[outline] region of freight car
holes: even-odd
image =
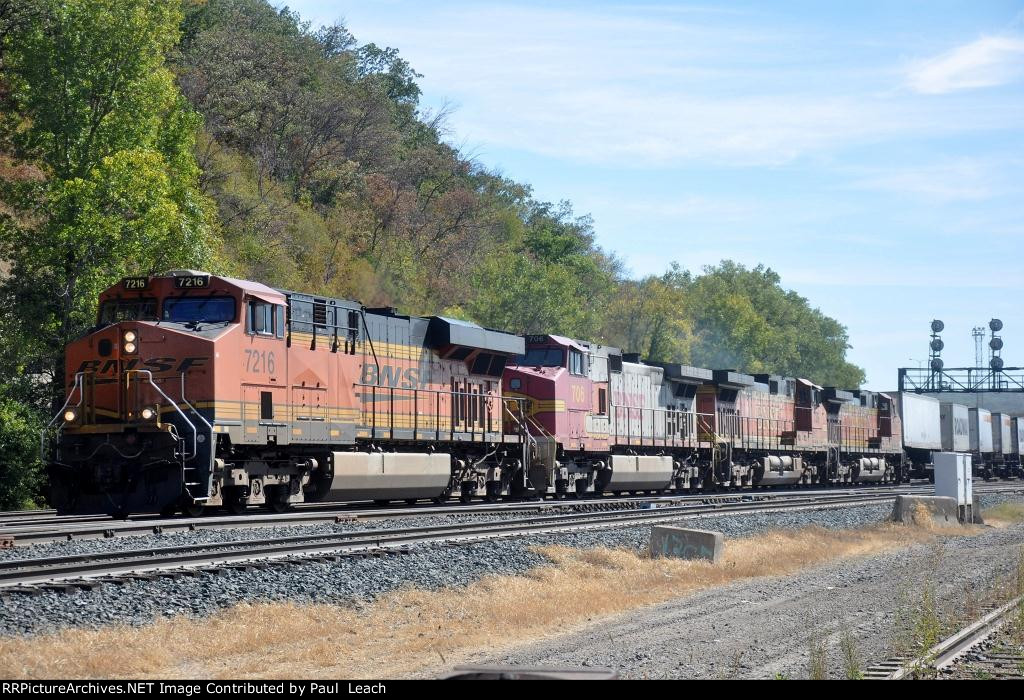
[[[903,432],[903,443],[908,462],[908,467],[911,477],[928,477],[932,475],[932,454],[942,450],[942,434],[941,403],[933,397],[921,395],[910,392],[898,392],[897,396]]]
[[[52,504],[60,512],[128,512],[181,510],[195,515],[204,507],[222,506],[236,513],[253,504],[281,510],[297,502],[328,499],[420,499],[522,492],[526,483],[526,432],[505,421],[514,415],[502,393],[502,375],[507,359],[524,352],[522,337],[442,317],[419,318],[399,315],[392,309],[368,309],[354,302],[283,291],[255,283],[183,269],[158,276],[127,278],[100,294],[98,326],[66,348],[67,399],[45,440]]]
[[[1006,478],[1010,476],[1014,470],[1013,446],[1011,437],[1012,425],[1012,418],[1007,413],[991,413],[992,422],[993,456],[989,468],[993,474]]]

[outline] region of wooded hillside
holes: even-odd
[[[0,483],[32,459],[22,444],[60,389],[44,381],[59,371],[63,346],[94,323],[96,293],[122,276],[190,266],[257,280],[276,286],[361,300],[368,305],[393,305],[410,314],[450,314],[519,333],[555,333],[604,342],[652,359],[810,377],[822,385],[859,386],[864,371],[846,361],[847,330],[791,291],[772,270],[727,262],[693,273],[673,264],[661,275],[633,280],[613,253],[598,246],[594,223],[566,202],[538,202],[528,184],[513,181],[458,152],[442,115],[421,109],[417,74],[396,49],[360,42],[344,26],[316,27],[261,0],[0,0],[0,260],[6,262],[0,292]],[[26,497],[0,495],[0,508]]]

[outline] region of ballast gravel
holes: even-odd
[[[941,537],[937,543],[831,562],[789,576],[746,579],[594,623],[581,630],[524,646],[505,654],[469,659],[472,663],[610,668],[626,679],[681,679],[706,678],[797,679],[824,676],[835,679],[855,677],[869,666],[890,659],[916,623],[927,619],[914,611],[922,608],[926,589],[943,619],[978,617],[978,598],[998,583],[1014,579],[1024,539],[1024,524],[968,537]],[[812,672],[811,649],[824,650],[820,671]]]
[[[531,546],[557,544],[582,548],[600,546],[629,548],[641,551],[647,549],[650,527],[633,525],[620,528],[500,539],[459,545],[419,544],[407,553],[380,557],[348,557],[335,562],[304,562],[243,571],[227,570],[216,574],[102,585],[90,591],[46,592],[36,595],[5,595],[0,608],[0,635],[34,634],[69,627],[92,627],[114,623],[142,625],[162,616],[204,616],[242,602],[283,601],[352,604],[365,603],[386,592],[405,587],[432,589],[464,586],[490,574],[518,574],[549,562],[541,555],[529,550]],[[815,525],[831,529],[855,528],[887,519],[891,512],[890,504],[736,515],[688,517],[684,522],[699,528],[720,530],[730,537],[746,536],[767,530]],[[161,544],[199,535],[238,539],[239,533],[254,537],[253,530],[177,533],[160,536]],[[127,539],[121,540],[92,540],[36,546],[33,550],[70,545],[138,548]],[[994,494],[981,497],[985,508],[1006,500],[1021,500],[1021,495]],[[425,518],[416,524],[439,524],[450,516]],[[361,523],[346,523],[314,527],[353,528]],[[280,528],[287,536],[296,534],[295,528]],[[412,525],[411,519],[402,519],[402,526]]]

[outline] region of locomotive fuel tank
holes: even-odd
[[[885,458],[871,457],[863,457],[859,461],[854,479],[856,483],[866,483],[879,482],[886,479],[888,472],[888,466]]]
[[[804,469],[803,460],[799,457],[794,457],[787,455],[770,455],[762,458],[761,464],[755,471],[753,481],[754,485],[767,486],[790,485],[799,483],[804,475]]]
[[[603,490],[615,492],[624,491],[653,491],[671,488],[674,467],[672,456],[611,455],[610,460],[611,469],[606,481],[602,481]]]
[[[434,498],[441,496],[448,486],[451,476],[452,456],[446,453],[399,453],[331,452],[330,487],[325,499],[334,501],[395,500]]]

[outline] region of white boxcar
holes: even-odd
[[[1011,416],[1003,413],[991,413],[992,424],[993,446],[993,452],[997,454],[1012,454],[1011,449]]]
[[[935,398],[902,391],[899,395],[899,408],[903,434],[904,446],[908,448],[932,451],[938,451],[942,449],[942,443],[940,425],[940,402]]]
[[[980,453],[984,454],[993,452],[993,444],[992,417],[991,412],[985,409],[975,408],[969,408],[970,448],[972,452]]]
[[[940,408],[942,451],[947,452],[968,452],[971,448],[970,431],[969,424],[970,418],[968,409],[965,405],[947,402],[942,402]]]
[[[1013,417],[1011,420],[1011,437],[1012,453],[1018,455],[1024,455],[1024,418],[1020,417]]]

